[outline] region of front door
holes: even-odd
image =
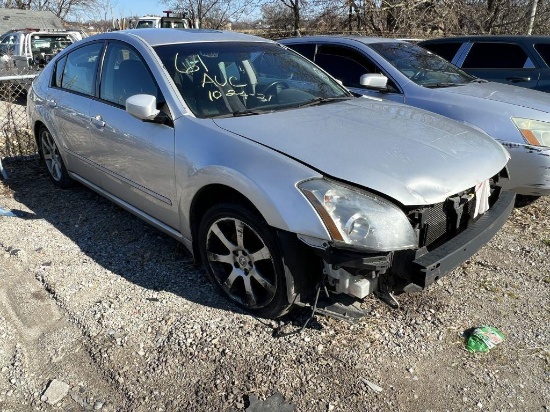
[[[388,77],[388,91],[381,92],[377,90],[370,89],[360,84],[360,79],[362,75],[370,73],[377,73],[386,75],[370,58],[359,51],[351,47],[343,45],[325,44],[319,44],[317,50],[315,57],[315,62],[334,77],[339,80],[349,89],[354,92],[362,95],[385,99],[403,103],[405,99],[403,95],[394,84],[392,80]]]
[[[126,43],[113,42],[108,45],[104,60],[101,77],[99,99],[93,102],[90,108],[91,138],[94,151],[91,158],[98,166],[102,173],[102,188],[127,203],[173,228],[178,228],[177,207],[175,200],[174,149],[175,134],[173,126],[151,122],[145,122],[130,115],[125,109],[126,98],[136,94],[147,94],[156,96],[160,108],[164,99],[152,75],[138,52]]]

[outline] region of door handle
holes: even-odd
[[[96,116],[91,118],[91,123],[95,126],[101,128],[105,127],[106,123],[103,120],[101,116],[102,115],[96,115]]]
[[[531,80],[531,79],[532,78],[528,77],[513,76],[511,77],[506,78],[507,81],[514,82],[514,83],[519,82],[527,82]]]
[[[47,104],[49,108],[56,108],[57,106],[57,104],[55,100],[51,99],[52,100],[47,100]]]

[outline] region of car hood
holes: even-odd
[[[528,108],[545,112],[550,112],[550,97],[548,93],[533,90],[521,87],[508,85],[494,82],[488,82],[484,83],[473,83],[455,87],[440,88],[439,90],[445,93],[469,96],[481,99],[494,101],[502,103],[506,103]]]
[[[326,175],[377,191],[393,198],[404,205],[422,205],[440,202],[450,195],[467,189],[499,172],[509,159],[508,153],[489,136],[441,116],[422,110],[396,103],[373,101],[362,97],[347,101],[253,116],[215,119],[215,123],[221,128],[264,145],[298,160]]]

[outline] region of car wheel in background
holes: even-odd
[[[39,130],[39,146],[40,154],[45,163],[47,169],[50,177],[54,183],[56,185],[61,188],[68,188],[74,185],[74,180],[69,176],[59,151],[57,144],[49,131],[45,126],[41,126]]]
[[[536,201],[540,198],[540,196],[528,195],[516,195],[515,206],[517,208],[521,208],[530,205]]]
[[[208,274],[221,291],[230,299],[245,309],[259,316],[267,318],[276,318],[287,312],[291,305],[288,300],[286,290],[285,270],[276,238],[272,230],[261,217],[241,205],[233,204],[220,204],[207,211],[200,224],[198,238],[201,257]]]

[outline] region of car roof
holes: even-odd
[[[284,44],[285,41],[307,42],[316,41],[325,41],[328,39],[340,39],[357,41],[365,44],[384,43],[406,43],[406,41],[400,40],[394,38],[372,37],[356,35],[318,35],[316,36],[307,36],[291,38],[280,39],[279,41]]]
[[[505,42],[510,41],[530,43],[550,43],[550,36],[543,36],[521,35],[470,35],[468,36],[457,36],[437,38],[427,40],[420,42],[423,44],[431,43],[450,42],[479,41],[490,41]]]
[[[272,41],[255,36],[248,35],[240,33],[217,30],[193,29],[155,28],[148,29],[135,29],[111,32],[107,34],[102,34],[90,37],[93,38],[113,38],[122,39],[130,37],[136,37],[141,39],[150,45],[155,46],[178,43],[213,42],[224,42],[228,41],[249,42],[264,42],[271,43]]]

